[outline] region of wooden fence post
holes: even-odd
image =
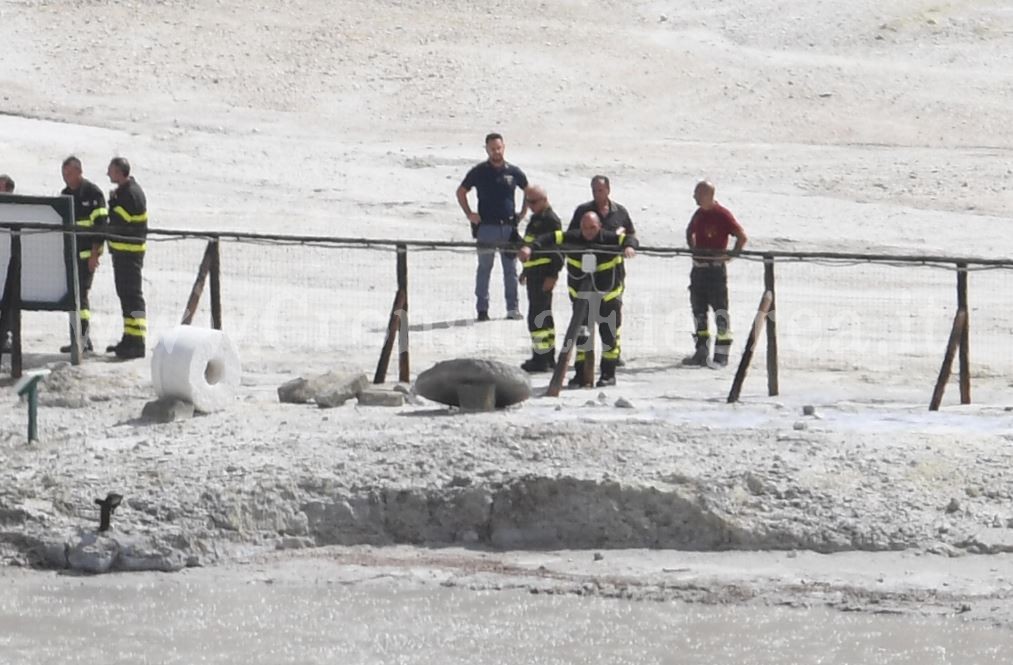
[[[966,328],[966,311],[958,310],[954,318],[944,358],[929,407],[929,411],[938,411],[942,400],[946,385],[950,377],[953,361],[963,333]]]
[[[766,290],[761,299],[745,349],[734,379],[733,384],[727,399],[727,403],[733,403],[738,401],[744,380],[753,355],[753,350],[756,343],[763,330],[764,321],[768,314],[773,300],[773,294]]]
[[[397,255],[396,271],[397,279],[397,289],[392,307],[385,339],[374,376],[373,384],[381,384],[385,382],[395,340],[399,340],[399,381],[406,382],[410,380],[408,324],[407,315],[408,299],[407,282],[407,246],[399,243],[396,247]]]
[[[959,350],[959,372],[960,398],[961,404],[971,404],[970,370],[969,363],[969,319],[968,296],[968,272],[966,263],[959,263],[957,275],[957,294],[958,310],[964,312],[964,324],[961,332]]]
[[[771,294],[771,302],[768,314],[766,318],[767,366],[768,396],[779,396],[778,345],[777,340],[775,275],[774,268],[774,257],[767,254],[764,258],[764,283],[766,292]]]

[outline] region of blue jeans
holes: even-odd
[[[477,237],[479,248],[475,291],[477,312],[489,312],[489,290],[491,274],[495,260],[496,250],[488,248],[490,244],[510,241],[515,231],[515,226],[483,223],[478,226]],[[518,310],[518,285],[515,256],[514,252],[500,251],[506,302],[508,311]]]

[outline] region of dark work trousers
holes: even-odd
[[[710,337],[708,325],[708,308],[713,309],[715,318],[718,343],[731,344],[731,336],[729,328],[730,319],[728,308],[727,272],[725,263],[714,265],[696,266],[692,268],[690,278],[690,300],[694,320],[695,334],[698,342],[706,342]]]
[[[123,341],[143,344],[146,333],[146,307],[142,289],[142,270],[145,252],[112,251],[112,258],[116,291],[120,301],[124,324]]]
[[[621,297],[605,301],[599,304],[598,331],[602,344],[600,356],[601,375],[605,377],[610,377],[614,375],[616,364],[620,355],[621,346],[622,304]],[[583,350],[587,344],[589,338],[582,333],[587,330],[590,334],[594,334],[586,324],[577,338],[576,369],[579,374],[582,370],[585,354]],[[589,319],[591,313],[589,308]]]
[[[533,356],[537,357],[545,354],[554,355],[555,347],[555,329],[552,311],[552,291],[544,291],[545,276],[529,276],[526,280],[526,284],[528,300],[528,309],[527,320],[531,341]]]
[[[78,265],[79,298],[80,310],[81,331],[82,337],[88,337],[91,316],[89,300],[89,292],[92,285],[94,275],[89,269],[89,259],[85,258],[78,258]]]

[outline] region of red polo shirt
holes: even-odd
[[[689,230],[694,236],[696,248],[710,250],[727,250],[729,236],[743,234],[743,229],[730,211],[719,204],[715,203],[709,211],[698,208],[691,219]]]

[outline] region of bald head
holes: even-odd
[[[548,200],[546,191],[542,186],[536,185],[529,185],[525,190],[525,201],[528,206],[533,212],[538,213],[542,212],[548,205]]]
[[[590,210],[582,216],[580,220],[580,228],[583,239],[590,241],[597,238],[602,228],[601,220],[598,214]]]
[[[713,207],[715,198],[715,187],[710,181],[701,181],[696,184],[694,191],[694,198],[696,202],[702,209],[707,210]]]

